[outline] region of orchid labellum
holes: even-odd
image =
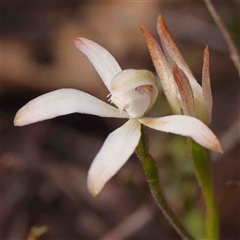
[[[45,94],[30,101],[17,112],[14,121],[15,126],[21,126],[57,117],[58,116],[74,113],[90,114],[104,117],[125,118],[129,120],[121,127],[109,134],[102,147],[93,161],[88,174],[88,186],[89,190],[93,195],[97,195],[101,190],[109,179],[120,169],[129,158],[137,146],[141,135],[141,124],[157,130],[178,134],[191,137],[197,142],[205,147],[215,151],[221,152],[221,148],[217,139],[210,129],[198,119],[188,116],[176,115],[157,118],[144,117],[153,105],[157,97],[158,93],[155,76],[151,72],[144,70],[133,70],[135,69],[122,70],[112,55],[105,49],[93,41],[83,38],[77,38],[74,43],[80,51],[85,54],[95,68],[110,93],[110,100],[116,107],[106,103],[82,91],[71,89],[61,89]]]

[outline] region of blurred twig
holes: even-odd
[[[232,40],[230,35],[227,29],[224,25],[221,19],[213,5],[211,1],[212,0],[203,0],[205,3],[210,13],[218,27],[222,34],[228,46],[230,52],[230,56],[234,64],[238,71],[238,72],[240,76],[240,59],[237,48]]]

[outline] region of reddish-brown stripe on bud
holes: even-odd
[[[175,64],[174,63],[173,72],[174,78],[176,83],[178,87],[179,92],[181,97],[182,108],[184,115],[195,116],[195,105],[193,92],[190,84],[188,79],[182,70]]]
[[[204,51],[203,60],[202,78],[202,83],[203,95],[207,110],[208,114],[209,121],[208,123],[212,122],[211,121],[211,117],[213,104],[212,95],[210,78],[209,61],[209,52],[208,47],[207,45]]]

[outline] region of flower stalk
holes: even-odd
[[[162,212],[167,219],[174,228],[183,239],[188,240],[193,240],[193,238],[188,232],[176,216],[175,214],[169,205],[164,195],[164,193],[161,187],[159,176],[158,169],[155,159],[149,154],[148,149],[147,138],[144,130],[144,126],[142,126],[141,129],[141,137],[138,145],[136,149],[136,153],[141,161],[142,163],[144,172],[150,189],[153,196]]]
[[[214,196],[213,177],[212,169],[209,151],[195,142],[191,139],[188,139],[188,144],[189,150],[191,154],[196,176],[202,191],[205,200],[206,208],[205,223],[206,235],[206,239],[210,239],[213,240],[218,239],[219,226],[218,211],[216,201]]]

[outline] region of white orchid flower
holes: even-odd
[[[209,72],[209,52],[207,46],[204,52],[204,59],[202,75],[202,88],[193,75],[189,67],[185,61],[164,21],[162,16],[160,14],[157,24],[157,29],[163,44],[170,57],[175,63],[173,69],[172,69],[159,45],[150,32],[143,27],[140,28],[144,34],[153,62],[162,84],[165,94],[172,109],[175,114],[181,114],[181,108],[184,115],[192,116],[198,118],[208,125],[211,121],[212,107],[213,106]]]
[[[122,70],[112,55],[107,50],[90,40],[83,38],[77,38],[74,43],[80,51],[86,55],[97,71],[110,93],[110,101],[118,107],[116,108],[82,91],[71,89],[61,89],[43,95],[29,102],[18,111],[15,117],[14,122],[15,126],[21,126],[36,122],[41,121],[76,112],[80,113],[89,114],[105,117],[125,118],[129,119],[125,124],[113,132],[108,136],[93,162],[88,173],[88,186],[89,190],[94,196],[98,194],[110,178],[120,169],[133,153],[139,142],[141,134],[141,124],[142,124],[161,131],[174,133],[190,137],[200,144],[212,150],[221,152],[221,147],[216,137],[207,126],[197,119],[190,117],[178,115],[155,118],[144,117],[156,100],[158,93],[155,77],[151,72],[144,70],[136,70],[130,69],[126,70]]]

